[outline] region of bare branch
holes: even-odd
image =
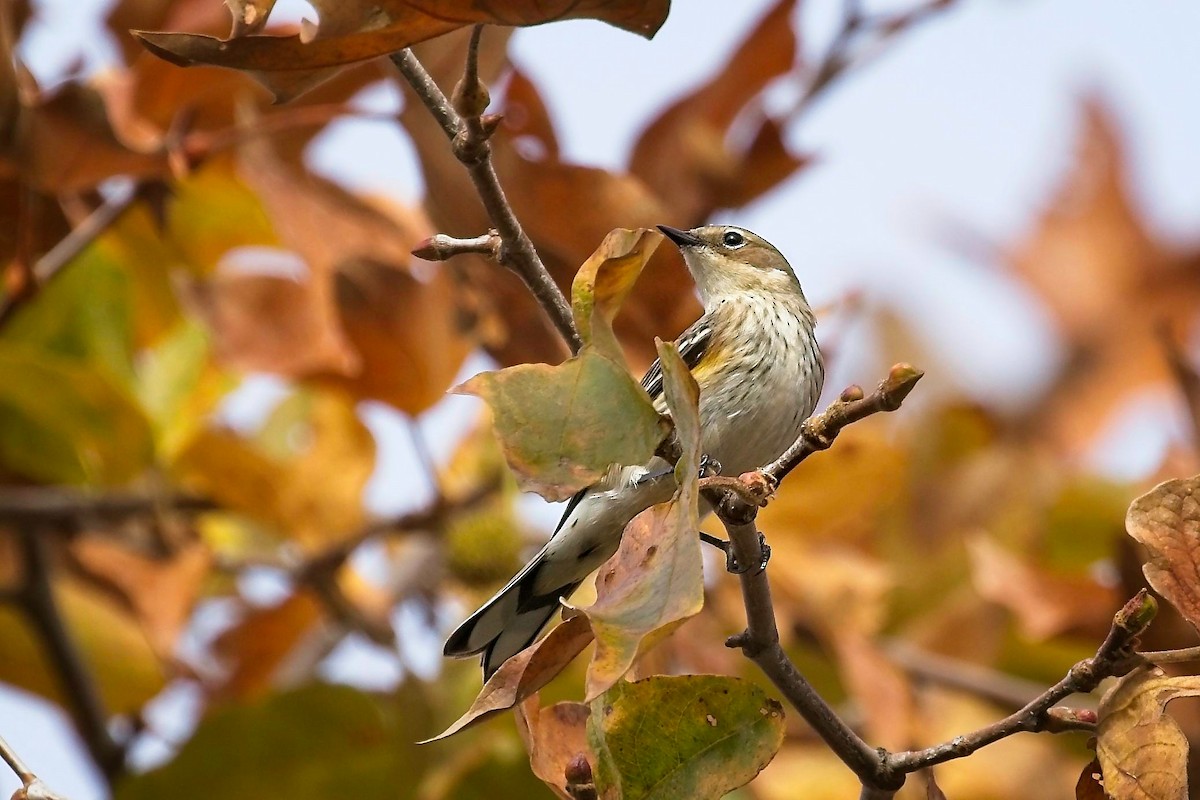
[[[31,271],[33,280],[19,293],[8,298],[0,308],[0,326],[4,325],[22,305],[33,297],[41,286],[52,279],[101,234],[117,221],[140,195],[136,187],[117,194],[103,203],[72,230],[49,251],[36,261]]]
[[[451,103],[409,48],[392,54],[392,61],[451,141],[454,154],[466,168],[489,217],[503,243],[498,262],[515,272],[530,290],[574,354],[583,346],[566,299],[546,268],[507,200],[494,168],[488,139],[498,120],[481,116],[486,105],[487,91],[478,78],[477,57],[481,26],[477,26],[473,34],[464,76],[455,91],[455,105]]]
[[[196,513],[215,509],[216,505],[212,500],[194,495],[157,496],[144,493],[112,492],[93,494],[62,486],[39,486],[17,487],[0,487],[0,523],[16,525],[59,522],[85,517],[116,521],[132,516],[157,512],[165,508],[180,512]]]
[[[48,529],[44,526],[24,526],[19,533],[24,565],[23,583],[14,595],[17,602],[41,637],[59,678],[77,727],[92,757],[111,784],[124,770],[125,749],[111,737],[108,728],[108,716],[96,685],[84,659],[66,626],[51,584],[49,556],[47,549]]]
[[[800,437],[774,462],[760,471],[777,484],[800,463],[813,453],[830,447],[843,427],[873,414],[897,410],[924,373],[906,363],[899,363],[893,366],[888,376],[870,396],[864,397],[861,387],[852,386],[843,391],[841,397],[820,414],[811,418],[805,423]]]
[[[1105,678],[1124,674],[1143,661],[1132,650],[1135,640],[1151,622],[1157,610],[1157,603],[1143,589],[1116,614],[1108,635],[1093,657],[1083,660],[1072,667],[1065,677],[1017,712],[993,724],[938,745],[920,750],[887,755],[884,760],[886,773],[907,773],[970,754],[987,745],[1020,732],[1054,731],[1076,729],[1085,725],[1087,720],[1079,719],[1080,725],[1067,725],[1062,723],[1063,714],[1049,715],[1051,708],[1071,694],[1091,692]]]
[[[895,663],[915,678],[971,693],[1005,707],[1016,709],[1024,707],[1042,691],[1042,686],[980,665],[929,652],[904,641],[896,640],[884,643],[884,653]]]
[[[930,0],[905,11],[867,16],[862,10],[860,0],[844,0],[840,26],[817,65],[809,73],[809,77],[800,95],[793,104],[787,118],[793,121],[803,115],[836,79],[851,69],[863,66],[883,52],[893,37],[932,16],[952,6],[955,0]]]
[[[1140,657],[1149,662],[1159,665],[1166,664],[1185,663],[1195,661],[1200,661],[1200,646],[1164,651],[1150,651],[1138,653]]]
[[[29,768],[4,739],[0,737],[0,755],[22,782],[22,787],[13,796],[13,800],[66,800],[63,796],[53,791],[42,782]]]
[[[878,780],[882,765],[880,754],[853,731],[817,693],[789,659],[781,646],[766,572],[750,570],[741,574],[741,589],[747,617],[747,629],[726,641],[727,646],[740,648],[747,657],[754,661],[829,746],[859,777],[865,785],[890,787]],[[761,557],[758,531],[753,521],[737,524],[722,517],[737,562],[746,565],[759,563]],[[898,788],[904,782],[902,777],[889,788]]]

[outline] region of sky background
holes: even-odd
[[[996,244],[1016,243],[1032,225],[1070,163],[1082,97],[1090,92],[1106,101],[1123,130],[1132,189],[1151,230],[1170,241],[1196,243],[1200,224],[1200,106],[1195,77],[1200,76],[1200,5],[1193,0],[961,0],[955,8],[901,35],[880,59],[843,79],[789,133],[794,148],[817,155],[817,164],[729,221],[761,232],[787,255],[816,306],[861,289],[869,302],[887,300],[901,308],[939,358],[944,380],[979,396],[1017,399],[1036,390],[1058,359],[1051,322],[1035,300],[1001,274],[947,246],[947,231],[964,228]],[[639,131],[670,101],[712,73],[768,5],[765,1],[677,0],[666,24],[652,42],[595,22],[570,22],[517,32],[511,50],[517,63],[542,88],[568,159],[613,168],[624,166]],[[313,166],[355,189],[415,202],[423,191],[411,149],[394,124],[353,120],[334,125],[311,149]],[[101,799],[105,792],[57,707],[6,689],[0,693],[0,730],[37,773],[73,800]],[[116,50],[95,35],[109,3],[102,0],[44,0],[20,54],[44,85],[53,86],[74,64],[91,73],[112,63]],[[1090,458],[1117,476],[1138,475],[1157,461],[1177,413],[1164,397],[1147,395],[1121,414]],[[387,489],[397,476],[415,468],[409,435],[401,420],[383,408],[367,408],[364,415],[380,442],[380,467],[367,498],[377,512],[395,512],[424,502],[421,496],[394,497]],[[393,660],[352,639],[328,664],[328,677],[386,687],[400,676]],[[837,21],[841,3],[811,0],[801,9],[801,43],[809,59],[820,56]],[[474,415],[473,399],[451,398],[421,423],[442,456],[452,447],[446,434]],[[186,738],[190,689],[176,686],[157,705],[151,723],[167,738]],[[225,412],[234,424],[252,425],[277,390],[270,379],[259,379]],[[399,93],[390,87],[369,90],[360,100],[364,107],[385,112],[399,108]],[[316,16],[301,0],[279,0],[273,20]],[[876,376],[835,372],[827,384],[834,393],[850,381],[871,382]],[[146,765],[170,751],[166,743],[149,743],[137,756]],[[285,589],[266,576],[247,590],[266,597]],[[400,611],[401,638],[419,637],[419,625]],[[19,786],[13,775],[2,772],[0,796]],[[534,502],[532,514],[543,521],[556,516]],[[867,3],[872,10],[905,6]]]

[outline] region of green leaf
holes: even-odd
[[[783,742],[784,727],[782,706],[750,683],[728,676],[659,676],[631,683],[619,683],[593,702],[589,725],[589,742],[597,757],[597,786],[602,792],[615,786],[622,800],[714,800],[751,781],[771,760]]]
[[[121,484],[134,478],[153,461],[154,449],[150,424],[134,400],[97,369],[67,359],[55,358],[41,350],[0,342],[0,426],[0,460],[6,468],[38,481],[69,483]]]
[[[648,460],[663,437],[658,415],[646,394],[623,366],[588,347],[577,356],[559,365],[520,365],[500,371],[480,374],[454,390],[479,396],[492,407],[495,429],[508,462],[524,491],[535,491],[550,500],[562,500],[598,480],[612,464],[640,464]]]
[[[683,451],[675,472],[682,485],[670,502],[650,508],[636,516],[625,529],[618,552],[602,569],[597,579],[597,601],[583,610],[590,621],[598,644],[587,674],[587,698],[592,699],[612,686],[632,667],[637,658],[675,630],[684,621],[698,613],[704,604],[703,567],[698,536],[698,475],[700,432],[697,405],[700,391],[674,345],[656,341],[663,370],[665,394]]]
[[[34,302],[28,303],[14,316],[4,333],[4,341],[39,347],[58,356],[69,357],[105,370],[108,375],[127,385],[132,383],[133,328],[129,276],[121,266],[112,247],[97,243],[87,249],[52,281],[46,283]]]
[[[258,704],[224,708],[209,715],[172,762],[158,769],[132,777],[117,787],[116,800],[200,799],[255,800],[286,797],[290,800],[401,800],[414,796],[428,757],[416,752],[414,729],[423,723],[420,705],[407,697],[402,703],[386,703],[349,687],[317,684],[273,696]]]
[[[228,252],[240,247],[278,247],[278,238],[262,202],[250,187],[237,176],[231,161],[219,160],[195,172],[173,187],[173,192],[167,208],[167,232],[183,264],[196,275],[210,274]]]

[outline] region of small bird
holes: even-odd
[[[802,424],[813,412],[824,382],[824,364],[814,335],[815,317],[785,256],[761,237],[742,228],[714,224],[687,231],[659,225],[659,229],[680,248],[702,300],[705,313],[674,342],[698,384],[702,453],[728,475],[739,475],[772,462],[799,436]],[[511,581],[449,636],[444,648],[445,656],[462,657],[481,653],[485,681],[511,656],[530,645],[583,580],[617,551],[625,525],[647,507],[670,500],[676,488],[673,472],[667,461],[654,456],[647,464],[613,467],[605,478],[575,494],[550,540]],[[666,411],[661,366],[656,360],[641,382],[661,413]]]

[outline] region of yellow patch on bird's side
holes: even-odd
[[[700,360],[691,370],[692,377],[701,385],[705,385],[707,379],[721,371],[728,364],[729,358],[732,354],[727,347],[716,341],[710,342]]]

